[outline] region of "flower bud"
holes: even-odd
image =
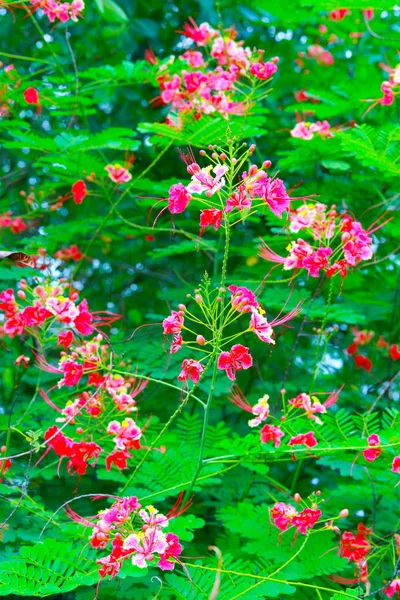
[[[286,416],[284,415],[282,415],[280,419],[282,422],[286,421]]]
[[[321,492],[322,494],[321,490],[317,490],[316,493],[317,496],[321,496]]]
[[[2,453],[6,452],[6,448],[7,449],[5,445],[3,445],[0,449],[0,450]]]
[[[232,164],[236,164],[237,163],[237,159],[238,158],[234,157],[232,159]]]
[[[26,295],[24,291],[20,290],[17,291],[17,295],[20,299],[24,300],[26,299]]]
[[[20,281],[20,285],[21,289],[27,289],[27,283],[25,279],[21,279]]]
[[[184,304],[179,304],[178,307],[179,311],[185,311],[186,307]]]
[[[226,291],[227,290],[223,287],[220,287],[218,291],[221,293],[225,293]]]
[[[281,395],[287,394],[286,393],[286,389],[284,388],[283,387],[280,391]]]
[[[79,434],[83,434],[84,432],[83,428],[81,427],[77,427],[76,429],[76,433]]]
[[[199,151],[199,155],[201,156],[205,156],[206,153],[205,150],[204,151],[203,149]]]
[[[270,63],[271,62],[275,64],[279,62],[280,58],[276,56],[277,57],[273,57],[270,59]]]
[[[301,497],[299,493],[295,493],[294,496],[294,500],[296,503],[300,503],[301,501]]]
[[[225,161],[227,159],[227,155],[225,153],[221,153],[219,157],[221,161]]]
[[[221,302],[222,301],[222,297],[220,296],[219,295],[216,299],[217,302]]]
[[[256,148],[256,144],[252,144],[249,148],[250,152],[254,152]]]
[[[72,292],[70,296],[70,299],[73,301],[77,300],[79,296],[78,292]]]
[[[346,518],[349,514],[349,510],[347,509],[342,509],[339,514],[339,518]]]
[[[263,167],[263,168],[267,169],[271,167],[272,163],[270,160],[265,160],[262,165]]]
[[[213,145],[210,144],[208,147],[209,150],[213,150]]]
[[[198,303],[202,303],[203,301],[202,296],[200,294],[196,294],[195,297],[195,301]]]
[[[211,155],[214,160],[215,160],[219,157],[218,156],[216,152],[213,152],[212,155]]]
[[[200,345],[204,345],[205,343],[205,339],[203,335],[197,335],[196,340],[196,342]]]

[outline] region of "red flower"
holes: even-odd
[[[392,360],[399,360],[400,358],[400,353],[397,344],[393,344],[390,348],[389,353]]]
[[[281,438],[286,434],[278,427],[265,424],[261,430],[260,435],[261,443],[267,443],[272,440],[275,446],[275,447],[279,447],[281,443]]]
[[[91,324],[93,320],[93,316],[88,310],[88,304],[85,298],[78,306],[79,311],[79,315],[74,319],[74,324],[79,333],[83,335],[89,335],[93,332],[93,328]]]
[[[357,368],[361,368],[367,371],[368,372],[370,372],[372,368],[372,362],[364,355],[356,355],[358,356],[354,356],[354,361],[355,363]]]
[[[347,558],[350,562],[354,562],[358,563],[363,560],[365,556],[369,553],[371,546],[366,537],[371,533],[371,529],[366,528],[361,522],[358,526],[358,532],[355,537],[352,532],[345,531],[342,535],[340,543],[339,552],[340,556]]]
[[[395,456],[392,463],[392,469],[391,467],[392,472],[400,474],[400,456]]]
[[[273,507],[270,512],[272,518],[276,527],[281,531],[286,531],[288,527],[292,522],[293,518],[298,515],[297,511],[292,505],[279,502],[280,503],[275,503]]]
[[[249,349],[240,344],[237,344],[232,347],[230,352],[222,352],[218,359],[218,368],[222,370],[225,369],[228,378],[234,381],[235,379],[236,370],[248,369],[253,363],[251,355],[249,353]]]
[[[63,346],[66,351],[75,340],[72,330],[68,330],[59,334],[57,344],[57,346]]]
[[[83,366],[73,361],[65,361],[62,366],[64,377],[61,384],[71,387],[78,384],[80,380],[83,375]]]
[[[311,529],[319,519],[322,515],[322,511],[318,509],[304,508],[299,514],[294,516],[292,520],[292,525],[298,528],[298,531],[306,536],[307,529]]]
[[[299,434],[291,438],[289,442],[289,446],[300,445],[304,445],[310,448],[316,446],[318,442],[317,441],[313,432],[309,431],[311,432],[309,432],[305,434]]]
[[[203,210],[200,214],[200,225],[202,229],[208,226],[213,226],[214,230],[218,230],[222,223],[222,219],[223,211],[215,208],[210,208],[212,209],[207,209]]]
[[[363,451],[363,455],[365,459],[369,462],[373,462],[379,457],[381,453],[379,435],[373,434],[368,437],[368,448]]]
[[[357,352],[358,346],[354,341],[352,344],[351,343],[347,349],[347,352],[349,355],[353,355]]]
[[[133,456],[124,450],[114,450],[111,454],[107,456],[105,462],[107,471],[110,471],[113,464],[119,469],[123,469],[127,468],[127,459]]]
[[[38,92],[35,88],[31,87],[28,87],[23,93],[25,101],[29,104],[38,105],[39,105],[39,96]]]
[[[81,204],[84,198],[86,197],[87,193],[87,188],[85,183],[83,180],[79,180],[73,184],[72,189],[73,198],[75,203],[77,204]]]
[[[168,207],[171,214],[176,214],[181,213],[185,211],[192,197],[185,187],[182,183],[178,183],[171,186],[169,190]]]

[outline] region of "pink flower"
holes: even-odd
[[[78,19],[78,17],[82,17],[82,12],[85,7],[83,0],[73,0],[71,4],[70,5],[70,9],[71,19],[76,22]]]
[[[193,359],[185,359],[182,364],[181,367],[182,370],[178,376],[178,380],[182,381],[186,381],[190,378],[196,385],[198,382],[201,374],[204,370],[203,366],[197,361]]]
[[[298,515],[297,511],[292,505],[283,503],[284,502],[279,502],[274,504],[274,505],[270,511],[270,514],[275,526],[281,531],[286,531],[288,527],[292,522],[293,518]]]
[[[214,230],[218,230],[221,225],[223,212],[220,210],[215,208],[206,209],[200,212],[200,225],[202,229],[208,226],[213,226]]]
[[[193,71],[189,72],[183,71],[183,77],[184,83],[186,88],[189,93],[193,93],[197,91],[203,84],[207,83],[208,79],[207,75],[206,75],[200,71]]]
[[[116,434],[112,441],[116,444],[116,448],[120,450],[129,450],[133,448],[140,450],[140,440],[142,433],[141,429],[137,425],[134,420],[128,417],[124,420],[121,423],[115,420],[110,422],[107,428],[107,434]]]
[[[140,568],[147,568],[146,560],[150,562],[154,559],[153,553],[157,553],[162,555],[168,550],[168,543],[165,536],[159,528],[148,528],[143,534],[139,535],[135,533],[128,536],[123,543],[123,548],[126,550],[134,550],[135,552],[132,556],[132,563]]]
[[[184,317],[182,311],[172,311],[171,315],[163,320],[163,331],[164,335],[171,334],[177,334],[181,331],[184,324]]]
[[[234,381],[237,370],[247,369],[251,367],[253,363],[251,355],[249,353],[249,349],[240,344],[235,344],[229,352],[221,352],[218,359],[218,368],[221,370],[225,370],[228,378]]]
[[[301,139],[306,140],[311,140],[314,136],[312,131],[311,131],[309,126],[310,124],[302,121],[302,122],[297,123],[295,127],[291,130],[290,129],[290,133],[292,137]]]
[[[231,197],[226,200],[225,212],[229,213],[234,209],[232,208],[237,208],[238,210],[249,209],[251,208],[252,200],[246,193],[246,188],[243,184],[238,187],[238,190],[233,193]]]
[[[266,393],[262,398],[259,399],[257,403],[251,409],[252,414],[257,416],[253,419],[249,420],[248,423],[249,427],[255,427],[262,423],[262,422],[266,420],[270,412],[269,402],[268,404],[269,397]]]
[[[397,578],[392,581],[391,582],[383,591],[387,597],[392,598],[397,591],[398,596],[397,596],[399,600],[400,596],[400,578]]]
[[[46,0],[46,4],[43,8],[43,12],[47,15],[50,22],[53,23],[58,18],[61,22],[67,22],[69,19],[69,3],[67,2],[59,4],[54,0]]]
[[[249,328],[251,330],[257,335],[260,340],[266,343],[275,344],[275,342],[272,337],[273,333],[273,329],[265,317],[264,317],[255,309],[253,309],[250,321]]]
[[[52,313],[42,306],[37,305],[35,306],[29,306],[24,309],[20,314],[21,317],[24,321],[27,326],[30,327],[42,325],[46,319],[52,316]]]
[[[259,62],[251,65],[250,70],[250,74],[261,80],[266,80],[270,78],[278,69],[277,65],[272,62],[268,62],[264,63],[263,62]]]
[[[246,313],[251,312],[253,308],[258,308],[259,304],[253,292],[247,288],[234,285],[228,286],[228,289],[232,295],[231,301],[232,307],[236,310],[241,313]]]
[[[389,82],[385,81],[381,84],[381,91],[383,92],[383,96],[380,100],[380,104],[389,106],[393,104],[395,97],[395,95],[392,89],[393,85]]]
[[[275,447],[279,447],[281,443],[281,438],[286,434],[278,427],[265,424],[261,430],[260,435],[261,443],[267,443],[270,441],[274,442]]]
[[[171,186],[169,191],[168,206],[169,211],[173,214],[181,213],[185,211],[192,197],[191,195],[182,183],[178,183]]]
[[[298,528],[299,532],[305,535],[307,534],[307,529],[311,529],[319,519],[322,515],[321,510],[317,509],[305,508],[297,515],[292,518],[292,525]]]
[[[400,474],[400,456],[395,456],[392,463],[392,469],[391,467],[392,472]]]
[[[190,66],[195,68],[203,65],[204,63],[202,52],[189,50],[184,53],[182,58],[186,61],[187,61]]]
[[[211,27],[207,22],[202,23],[198,26],[192,18],[189,18],[190,23],[184,23],[184,31],[178,32],[194,41],[198,46],[204,46],[210,42],[212,38],[216,36],[219,33]]]
[[[89,335],[93,333],[94,329],[91,324],[93,321],[93,316],[88,310],[88,304],[86,299],[84,299],[77,308],[78,310],[78,314],[74,320],[74,325],[78,332],[84,335]]]
[[[373,462],[379,457],[381,453],[380,442],[379,436],[375,434],[371,434],[367,439],[368,443],[368,448],[363,451],[363,455],[365,459],[369,462]]]
[[[282,218],[282,213],[288,210],[290,203],[290,198],[287,193],[283,181],[278,178],[273,179],[269,178],[268,179],[265,185],[264,194],[264,198],[273,213],[280,218]]]
[[[63,385],[70,387],[74,386],[78,384],[83,375],[83,366],[80,364],[73,361],[67,360],[61,366],[64,376],[64,377],[58,384],[60,388]]]
[[[127,169],[118,164],[108,164],[105,168],[109,175],[110,179],[114,182],[118,184],[129,182],[132,178],[132,176]]]
[[[10,288],[0,293],[0,310],[4,311],[7,318],[13,317],[18,311],[18,305],[17,305],[13,290]]]
[[[299,434],[295,436],[292,437],[289,441],[288,445],[291,446],[300,445],[304,445],[309,448],[316,446],[318,442],[317,441],[313,432],[309,431],[311,432],[309,432],[305,434]]]
[[[329,247],[321,247],[313,252],[303,260],[303,266],[309,273],[311,277],[319,277],[319,271],[327,269],[329,265],[328,257],[332,254],[332,249]]]
[[[14,362],[15,365],[20,366],[22,363],[24,367],[27,368],[29,364],[30,358],[25,356],[26,355],[21,355],[17,357],[17,358]]]
[[[166,541],[168,546],[164,553],[160,556],[160,560],[156,565],[163,570],[173,570],[176,563],[167,559],[171,558],[176,558],[180,555],[182,551],[182,547],[179,541],[178,536],[172,533],[167,533],[166,537]]]
[[[209,166],[203,169],[198,168],[192,176],[192,181],[187,187],[187,191],[191,193],[199,194],[205,191],[207,197],[211,197],[225,185],[225,180],[223,176],[229,169],[226,165],[221,165],[217,164],[215,167]],[[211,170],[215,173],[215,178],[210,174]]]
[[[172,342],[170,346],[170,354],[173,354],[177,352],[181,349],[183,341],[182,336],[179,334],[175,334]]]

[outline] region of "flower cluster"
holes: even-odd
[[[275,526],[282,532],[286,531],[290,527],[294,527],[297,529],[296,536],[299,532],[305,536],[310,528],[311,530],[323,514],[314,501],[311,507],[306,507],[299,512],[291,505],[280,502],[274,504],[270,511],[271,520],[273,521]]]
[[[117,575],[125,560],[130,559],[132,564],[140,568],[145,568],[155,562],[158,567],[163,570],[173,570],[176,562],[180,562],[179,557],[182,551],[178,536],[168,531],[171,520],[184,512],[190,503],[181,506],[182,496],[180,496],[172,509],[165,515],[161,514],[155,507],[149,506],[142,508],[137,497],[131,496],[118,499],[107,509],[99,512],[95,517],[87,518],[82,518],[69,508],[68,513],[72,519],[92,529],[90,537],[90,545],[94,548],[103,550],[111,546],[111,554],[97,560],[97,564],[100,566],[99,573],[102,578],[108,575],[112,578]]]
[[[301,311],[299,306],[284,316],[276,318],[269,322],[265,316],[265,312],[253,292],[246,287],[233,285],[229,286],[227,290],[223,288],[219,288],[210,292],[208,284],[202,290],[198,289],[193,299],[201,311],[200,318],[192,313],[186,305],[180,304],[177,311],[173,310],[169,316],[163,320],[163,334],[173,336],[170,347],[170,354],[178,352],[184,344],[188,348],[201,352],[203,356],[199,361],[192,359],[185,359],[182,364],[181,371],[177,378],[181,381],[186,381],[190,380],[197,384],[204,369],[203,362],[207,361],[213,352],[215,345],[215,332],[219,329],[217,366],[219,370],[224,370],[231,381],[235,381],[237,371],[245,370],[251,367],[253,362],[252,357],[249,352],[249,348],[238,343],[231,346],[230,350],[223,350],[224,346],[231,345],[232,340],[245,333],[252,332],[264,343],[275,345],[273,328],[293,319]],[[234,335],[225,335],[225,329],[238,319],[242,314],[250,316],[248,327],[243,331]],[[184,340],[182,334],[185,331],[195,336],[194,340],[188,341]],[[224,309],[223,300],[227,291],[231,294],[230,302]],[[193,327],[200,327],[208,334],[208,340],[203,334],[193,331]],[[222,306],[223,317],[221,326],[221,313],[218,308]],[[190,328],[186,327],[188,321],[194,324]]]
[[[172,215],[184,212],[191,203],[195,202],[201,205],[200,220],[201,233],[208,227],[218,230],[221,226],[225,228],[246,218],[247,215],[266,208],[279,218],[289,209],[291,200],[283,181],[275,175],[268,175],[267,170],[271,165],[271,161],[264,161],[261,168],[254,164],[250,165],[249,170],[242,170],[246,160],[251,157],[255,149],[255,144],[243,150],[246,144],[236,150],[234,142],[229,142],[228,148],[222,148],[215,146],[208,146],[212,154],[208,155],[204,149],[200,151],[200,156],[206,156],[210,162],[206,167],[202,168],[198,165],[192,153],[182,156],[187,166],[187,170],[191,177],[191,182],[186,185],[180,182],[172,185],[170,189],[166,207]]]
[[[264,242],[260,249],[260,256],[269,261],[282,264],[284,270],[297,270],[304,267],[311,277],[319,277],[321,271],[325,272],[328,278],[338,273],[344,278],[348,268],[358,265],[362,261],[371,259],[373,255],[371,234],[383,225],[373,228],[372,224],[366,231],[360,223],[347,214],[338,214],[334,205],[330,208],[320,203],[314,205],[306,203],[289,213],[289,231],[295,233],[302,231],[312,239],[313,244],[301,238],[291,241],[287,248],[290,252],[286,258],[275,253]],[[335,247],[331,246],[336,242]]]
[[[83,0],[72,0],[72,2],[60,2],[57,0],[30,0],[30,2],[33,7],[33,11],[40,9],[46,14],[50,22],[53,23],[58,19],[62,24],[70,20],[77,22],[78,18],[82,18],[82,12],[85,7]]]
[[[72,245],[66,248],[62,248],[55,253],[54,257],[63,261],[70,261],[79,262],[83,258],[83,254],[79,249],[77,245]]]
[[[22,232],[28,228],[28,226],[21,217],[13,217],[11,211],[9,211],[3,214],[0,214],[0,228],[6,229],[10,229],[13,234],[17,234]]]
[[[367,346],[372,347],[395,361],[400,359],[400,352],[397,344],[389,344],[385,339],[383,335],[380,335],[378,339],[374,339],[375,335],[375,331],[359,330],[356,326],[351,329],[354,337],[352,342],[347,349],[347,354],[352,357],[357,368],[370,372],[373,366],[372,360],[364,353],[365,351],[360,352],[358,348]]]
[[[242,115],[253,105],[254,101],[261,99],[260,91],[277,70],[278,57],[264,61],[264,51],[244,47],[244,41],[237,41],[237,32],[232,28],[222,32],[212,28],[207,22],[198,26],[192,19],[181,33],[195,44],[195,49],[189,49],[176,59],[172,57],[160,64],[157,69],[156,78],[161,94],[156,100],[159,104],[168,105],[171,109],[166,121],[169,125],[181,128],[182,124],[181,116],[191,114],[195,120],[200,119],[204,115],[218,114],[226,117],[231,114]],[[153,54],[148,53],[148,60],[158,66],[158,62]],[[252,91],[248,93],[249,86]]]
[[[68,353],[62,351],[58,369],[38,359],[39,365],[45,370],[62,375],[57,387],[73,387],[82,384],[83,378],[87,379],[82,391],[78,391],[75,397],[67,401],[64,408],[58,408],[42,390],[41,395],[48,404],[61,415],[55,421],[65,424],[61,430],[56,426],[50,427],[45,434],[46,443],[61,459],[65,457],[69,459],[67,469],[69,473],[86,474],[89,459],[94,457],[94,467],[100,454],[106,452],[105,465],[108,471],[113,466],[119,469],[127,469],[127,461],[134,456],[129,451],[141,449],[140,442],[144,428],[140,428],[130,415],[137,410],[136,399],[146,386],[147,381],[128,374],[121,374],[116,367],[111,368],[109,347],[103,343],[103,337],[99,334],[91,340],[79,345],[74,339],[71,331],[59,335],[58,344],[68,348]],[[79,439],[78,443],[63,433],[65,426],[74,426],[75,432]],[[102,446],[95,443],[92,439],[100,439]]]
[[[295,127],[290,131],[292,137],[301,139],[306,140],[310,140],[316,135],[322,138],[322,139],[335,137],[330,124],[326,119],[322,121],[318,121],[314,123],[302,121],[297,123]]]
[[[344,532],[341,537],[339,549],[339,555],[348,559],[349,562],[353,562],[356,566],[356,574],[362,582],[368,582],[368,571],[366,558],[372,548],[368,538],[372,534],[372,530],[359,523],[357,529],[357,534],[355,535],[349,531]]]
[[[61,329],[67,328],[85,336],[92,334],[95,328],[102,324],[109,324],[115,317],[106,318],[90,312],[87,301],[83,299],[78,305],[77,301],[79,296],[77,291],[70,289],[70,284],[64,280],[54,284],[46,282],[31,289],[26,280],[22,279],[20,283],[20,288],[15,297],[13,289],[7,289],[0,293],[0,310],[5,312],[4,333],[11,338],[26,332],[39,335],[38,328],[46,324],[46,330],[50,325],[54,325]],[[65,294],[69,288],[69,295]]]

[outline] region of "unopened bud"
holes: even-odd
[[[221,293],[225,293],[226,291],[227,290],[223,287],[220,287],[218,291]]]
[[[237,158],[235,157],[233,157],[231,162],[233,163],[231,164],[236,164],[237,162]]]
[[[282,415],[280,419],[282,422],[286,421],[286,416],[284,415]]]
[[[21,299],[25,300],[26,299],[26,295],[24,291],[20,290],[17,291],[17,296]]]
[[[214,160],[215,160],[219,157],[218,156],[216,152],[213,152],[212,155],[211,155]]]
[[[196,302],[198,303],[202,303],[203,300],[201,295],[200,294],[196,294],[195,297]]]
[[[321,490],[317,490],[316,493],[317,496],[321,496],[321,492],[322,494]]]
[[[280,58],[276,56],[276,57],[271,58],[270,61],[271,62],[275,64],[279,62]]]
[[[79,434],[83,434],[84,432],[83,428],[81,427],[77,427],[76,429],[76,433]]]
[[[73,301],[77,300],[79,296],[78,292],[72,292],[70,296],[70,299]]]
[[[252,144],[249,148],[250,151],[253,152],[254,152],[256,148],[256,144]]]
[[[347,509],[342,509],[339,514],[339,518],[346,518],[349,514],[349,510]]]
[[[209,150],[213,150],[213,145],[210,144],[208,147]]]
[[[203,335],[197,335],[196,340],[196,342],[200,345],[204,345],[205,343],[205,339]]]
[[[227,155],[225,153],[221,153],[219,157],[221,161],[225,161],[227,159]]]
[[[216,299],[217,302],[221,302],[222,300],[222,299],[219,295]]]
[[[186,307],[184,304],[179,304],[178,307],[179,311],[185,311]]]
[[[26,289],[27,287],[27,283],[25,279],[21,279],[20,281],[20,285],[21,289]]]
[[[159,451],[164,454],[166,453],[166,447],[164,446],[160,446]]]
[[[286,389],[284,388],[283,387],[280,391],[281,395],[287,394],[286,393]]]
[[[0,450],[1,450],[2,453],[6,452],[6,448],[7,449],[5,445],[3,445]]]
[[[262,165],[263,167],[263,168],[267,169],[271,167],[272,163],[270,160],[265,160]]]
[[[203,149],[199,151],[199,155],[202,156],[204,156],[206,154],[205,149],[204,151]]]
[[[300,503],[301,501],[301,497],[299,493],[295,493],[294,496],[294,500],[296,503]]]

